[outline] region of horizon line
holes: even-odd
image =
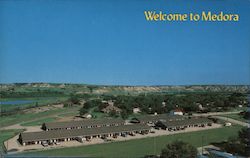
[[[20,84],[66,84],[77,85],[77,84],[89,86],[120,86],[124,87],[128,86],[133,87],[154,87],[152,86],[158,87],[171,86],[175,87],[180,86],[250,86],[250,84],[217,84],[219,83],[215,84],[153,84],[155,85],[149,84],[151,85],[144,84],[140,85],[126,84],[100,84],[86,83],[62,82],[12,82],[10,83],[0,83],[1,85]]]

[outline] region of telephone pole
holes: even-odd
[[[201,139],[202,143],[202,156],[203,154],[203,140],[204,136],[202,134],[202,141]]]

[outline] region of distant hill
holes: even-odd
[[[54,91],[71,93],[82,94],[90,93],[95,94],[112,94],[116,95],[123,94],[134,94],[147,93],[164,92],[168,93],[189,92],[234,92],[249,93],[250,91],[250,85],[201,85],[179,86],[115,86],[99,85],[77,84],[67,84],[45,83],[15,83],[13,84],[1,84],[1,91],[25,92],[40,91]]]

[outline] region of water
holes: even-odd
[[[3,105],[15,105],[26,104],[36,102],[35,100],[16,100],[12,101],[0,101],[0,104]]]

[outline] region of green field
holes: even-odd
[[[54,117],[47,117],[49,118],[45,118],[34,121],[28,122],[21,124],[23,126],[39,126],[40,124],[40,126],[45,122],[52,122],[56,120],[56,118]]]
[[[71,111],[76,111],[80,108],[78,107],[69,107],[67,108],[63,108],[51,110],[43,112],[37,113],[31,113],[19,114],[7,116],[1,116],[0,121],[1,128],[2,127],[7,126],[19,123],[25,123],[31,121],[35,120],[33,119],[38,119],[47,118],[52,115],[58,115],[73,112]]]
[[[75,111],[61,114],[57,115],[60,117],[64,117],[75,116],[79,115],[79,111],[77,110]]]
[[[203,138],[203,145],[207,145],[213,142],[219,142],[224,141],[231,137],[237,136],[238,132],[241,128],[241,126],[234,126],[230,127],[224,127],[216,129],[212,129],[203,131],[192,132],[172,135],[166,136],[160,136],[152,138],[148,138],[118,142],[103,144],[75,147],[59,149],[54,149],[42,151],[34,152],[28,152],[23,154],[28,155],[35,155],[58,156],[81,156],[102,157],[142,157],[148,154],[159,154],[162,148],[167,144],[173,141],[177,140],[181,140],[186,142],[190,142],[192,144],[196,147],[202,146],[202,136]]]
[[[243,118],[243,116],[239,114],[225,114],[227,115],[222,115],[222,116],[234,119],[240,121],[245,122],[249,121],[247,119]]]
[[[1,151],[3,149],[4,141],[8,140],[9,139],[14,136],[23,131],[24,130],[0,130],[0,144],[1,142],[0,147]]]

